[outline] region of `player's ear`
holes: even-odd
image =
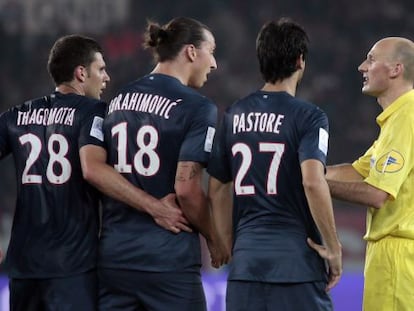
[[[303,54],[301,54],[297,59],[296,64],[296,68],[297,70],[304,69],[305,65],[305,62]]]
[[[87,72],[86,67],[80,65],[76,67],[74,71],[74,78],[79,81],[82,82],[84,82],[87,76]]]
[[[185,53],[188,58],[191,62],[194,62],[197,55],[196,47],[192,44],[188,44],[185,48]]]
[[[395,78],[402,74],[404,70],[404,65],[400,63],[396,63],[396,64],[391,65],[390,72],[390,78]]]

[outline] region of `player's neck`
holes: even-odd
[[[158,63],[151,73],[157,73],[171,76],[177,78],[182,84],[187,85],[188,85],[188,73],[185,66],[179,65],[181,64],[176,61],[169,61],[171,62],[166,62]]]
[[[274,92],[286,92],[292,96],[296,95],[297,84],[298,85],[302,78],[303,73],[303,69],[301,70],[297,69],[290,77],[280,80],[279,80],[273,83],[270,82],[266,82],[262,89],[263,91]]]
[[[80,95],[85,95],[81,88],[79,86],[73,85],[69,83],[62,83],[56,87],[56,91],[57,91],[63,94],[68,94],[72,93]]]
[[[270,92],[286,92],[294,97],[296,93],[296,88],[297,84],[292,82],[288,79],[285,80],[276,82],[277,83],[272,83],[268,82],[263,86],[261,90],[263,91]]]

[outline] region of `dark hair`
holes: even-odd
[[[265,24],[260,31],[257,38],[256,45],[257,56],[259,61],[261,74],[265,82],[269,82],[274,83],[289,77],[297,70],[297,59],[302,55],[305,60],[308,49],[308,44],[309,40],[307,35],[303,28],[297,24],[286,18],[282,18],[277,22],[272,21]]]
[[[79,35],[69,35],[60,38],[55,42],[49,54],[47,68],[56,85],[66,82],[72,81],[75,68],[78,66],[83,66],[87,68],[95,59],[95,53],[99,52],[103,54],[103,51],[100,45],[93,39]]]
[[[162,62],[174,59],[185,44],[193,44],[196,48],[200,47],[201,43],[206,40],[204,33],[204,30],[210,31],[208,27],[195,19],[184,17],[179,17],[172,20],[165,25],[161,26],[155,22],[149,21],[145,35],[144,44],[144,48],[152,48],[155,61],[158,62]]]

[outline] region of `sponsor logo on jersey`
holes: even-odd
[[[404,165],[404,157],[399,152],[395,150],[392,150],[383,155],[377,160],[375,164],[375,168],[378,172],[383,173],[393,173],[398,171],[402,169]]]

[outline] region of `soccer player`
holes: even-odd
[[[408,311],[413,309],[414,301],[412,286],[414,282],[414,155],[414,43],[406,38],[396,37],[387,37],[376,42],[358,68],[363,77],[362,93],[375,97],[383,110],[376,119],[380,129],[379,136],[365,154],[351,164],[340,164],[327,167],[327,178],[331,193],[336,198],[367,206],[367,226],[364,238],[367,242],[365,269],[364,273],[365,279],[363,301],[363,310],[369,311],[388,310]]]
[[[227,310],[332,310],[332,303],[328,292],[339,280],[342,272],[341,257],[341,246],[337,237],[331,200],[324,174],[324,170],[328,147],[328,121],[324,112],[312,104],[295,97],[296,89],[304,73],[308,44],[307,34],[299,25],[287,19],[265,23],[258,35],[256,48],[261,73],[265,83],[263,87],[230,106],[225,112],[218,136],[215,141],[208,171],[211,176],[209,184],[209,196],[220,235],[229,249],[233,246],[229,272],[226,298]],[[233,206],[230,197],[231,186],[234,193]],[[317,250],[312,249],[307,243],[311,243]]]
[[[96,267],[98,236],[98,197],[96,192],[87,182],[94,184],[102,191],[138,209],[145,210],[159,226],[174,232],[189,231],[188,222],[174,201],[175,197],[170,195],[158,200],[132,185],[112,167],[106,164],[106,153],[103,141],[102,123],[107,105],[99,98],[109,79],[106,69],[101,47],[92,39],[77,35],[61,37],[54,45],[49,56],[48,69],[56,85],[56,90],[53,94],[29,101],[0,115],[0,158],[13,154],[17,170],[18,194],[15,216],[6,263],[6,268],[10,278],[10,292],[11,310],[95,310],[97,306],[97,286]]]
[[[107,73],[101,47],[92,39],[77,35],[70,35],[58,39],[51,49],[48,62],[48,70],[56,85],[56,91],[49,95],[28,101],[5,112],[0,115],[0,159],[12,153],[15,162],[17,177],[17,201],[10,242],[5,262],[6,270],[10,279],[10,309],[14,311],[43,310],[95,310],[97,306],[97,287],[96,264],[98,240],[98,197],[96,192],[83,178],[79,153],[93,145],[103,147],[103,138],[101,128],[106,106],[100,99],[101,94],[110,78]]]
[[[151,73],[125,86],[111,101],[103,126],[108,153],[108,163],[136,186],[157,198],[161,198],[171,193],[176,193],[177,200],[185,216],[194,228],[194,232],[183,232],[175,234],[160,227],[145,213],[136,210],[116,200],[105,198],[103,204],[103,223],[99,256],[100,300],[100,310],[174,310],[187,311],[207,310],[200,276],[201,254],[198,231],[205,237],[209,246],[214,250],[215,242],[206,196],[202,188],[202,171],[208,160],[215,130],[217,108],[211,101],[194,90],[203,86],[210,71],[217,67],[214,55],[215,41],[211,32],[205,25],[193,19],[183,17],[174,19],[165,25],[149,22],[146,33],[145,46],[152,49],[157,64]]]

